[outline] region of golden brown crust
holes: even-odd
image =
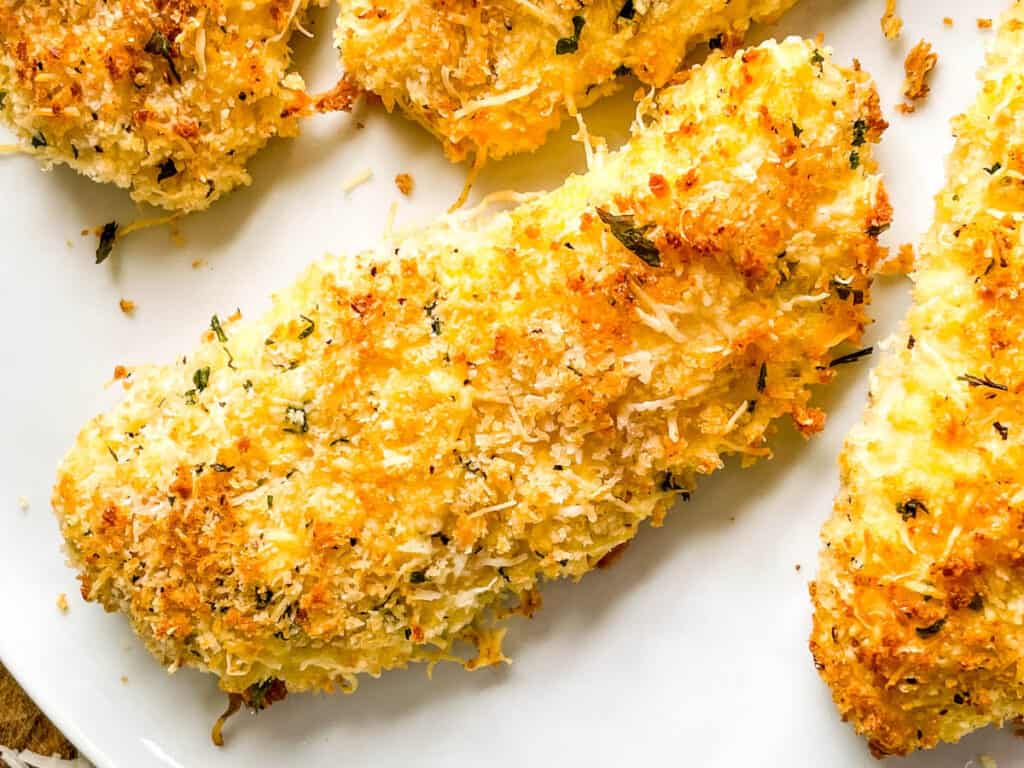
[[[884,127],[868,76],[836,67],[809,43],[791,41],[712,61],[655,101],[624,151],[599,156],[592,171],[477,228],[464,213],[392,245],[350,258],[326,258],[313,266],[256,322],[214,322],[198,350],[170,366],[132,370],[124,403],[86,425],[60,469],[53,501],[86,597],[123,612],[165,665],[208,668],[233,693],[274,677],[293,690],[355,686],[356,675],[451,656],[454,641],[469,638],[479,650],[470,668],[501,661],[501,631],[489,623],[514,608],[528,615],[539,606],[539,580],[581,576],[631,538],[645,519],[659,524],[678,493],[721,466],[723,454],[764,457],[773,423],[788,415],[809,432],[820,427],[822,414],[810,406],[810,385],[830,381],[836,346],[859,338],[888,208],[870,151]]]
[[[77,2],[16,0],[0,6],[0,115],[43,164],[64,163],[93,178],[129,189],[133,199],[176,210],[200,210],[234,187],[250,183],[245,162],[274,135],[295,135],[298,121],[289,107],[304,96],[301,78],[289,72],[288,38],[309,0],[91,0]]]
[[[1024,715],[1024,667],[1021,663],[1024,609],[1024,485],[1020,479],[1024,445],[1024,372],[1020,351],[1024,320],[1018,296],[1024,277],[1024,251],[1021,226],[1024,216],[1024,135],[1020,120],[1024,105],[1024,7],[1018,3],[1006,18],[990,56],[977,103],[954,124],[958,142],[949,163],[947,188],[938,196],[935,223],[922,244],[916,267],[914,306],[874,376],[864,422],[850,434],[840,461],[842,484],[832,519],[825,525],[820,573],[811,593],[816,607],[810,647],[822,676],[830,686],[840,711],[868,739],[874,755],[902,754],[958,739],[973,729]]]
[[[379,95],[389,110],[396,106],[439,137],[452,160],[475,154],[493,158],[536,149],[563,118],[616,89],[624,73],[632,72],[645,84],[663,87],[677,70],[690,46],[713,39],[713,47],[735,49],[753,21],[773,21],[797,0],[504,0],[355,0],[343,5],[336,35],[344,67],[360,86]]]

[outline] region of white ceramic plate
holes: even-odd
[[[514,665],[470,674],[453,665],[438,667],[431,682],[420,667],[365,680],[355,696],[294,696],[254,719],[239,715],[228,727],[228,746],[217,751],[208,730],[225,703],[212,678],[188,671],[169,677],[147,655],[121,618],[81,602],[47,503],[55,465],[82,423],[117,397],[103,388],[115,365],[169,360],[195,343],[213,312],[258,314],[270,294],[323,252],[356,249],[374,242],[396,200],[399,224],[429,220],[455,200],[464,170],[449,165],[426,133],[399,117],[364,108],[357,113],[312,120],[299,140],[275,142],[251,163],[255,184],[182,223],[185,245],[175,246],[164,228],[133,234],[102,267],[93,265],[94,238],[79,236],[81,228],[142,215],[121,191],[96,185],[63,168],[43,175],[29,157],[0,159],[1,207],[0,321],[6,349],[0,385],[5,424],[0,448],[0,656],[36,701],[100,768],[178,767],[492,765],[870,766],[866,745],[838,717],[806,651],[810,617],[807,583],[815,569],[819,525],[829,513],[841,438],[862,409],[868,367],[851,366],[818,400],[831,413],[827,430],[808,444],[788,432],[775,443],[776,459],[744,472],[733,466],[713,477],[661,530],[645,530],[615,568],[589,576],[580,585],[548,585],[543,609],[533,621],[513,620],[507,646]],[[988,32],[977,31],[976,17],[997,15],[1009,0],[900,0],[907,27],[900,43],[886,42],[878,29],[883,0],[806,0],[762,37],[824,33],[843,63],[856,56],[877,78],[892,125],[880,154],[897,214],[888,242],[912,241],[926,228],[950,143],[948,118],[971,102]],[[584,167],[583,151],[563,129],[540,153],[487,167],[476,191],[547,188]],[[929,102],[912,118],[895,114],[904,53],[922,35],[934,42],[941,57]],[[983,752],[1010,766],[1024,759],[1024,742],[991,729],[907,762],[905,766],[961,766]],[[316,14],[317,41],[299,40],[299,66],[312,86],[325,86],[337,76],[327,37],[334,11]],[[622,142],[633,110],[627,93],[587,112],[591,132]],[[907,282],[898,279],[877,290],[872,341],[895,327],[907,303]],[[401,171],[413,173],[418,185],[411,199],[401,198],[391,180]],[[342,183],[367,166],[373,180],[345,195]],[[131,320],[117,309],[122,296],[139,305]],[[54,605],[59,593],[67,592],[72,608],[63,616]]]

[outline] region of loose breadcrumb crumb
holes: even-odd
[[[904,66],[906,77],[903,84],[903,95],[914,102],[926,97],[930,91],[930,87],[927,82],[928,76],[937,64],[938,56],[934,51],[930,43],[922,38],[911,50],[905,59]]]
[[[63,613],[67,613],[69,609],[68,599],[66,593],[60,593],[57,598],[56,601],[57,608]]]
[[[127,685],[129,681],[129,678],[125,675],[120,676],[120,681],[122,685]]]
[[[896,11],[896,0],[886,0],[886,8],[881,20],[881,25],[883,33],[886,38],[891,40],[899,38],[903,27],[903,21]]]
[[[900,273],[906,274],[913,270],[916,260],[916,253],[914,245],[910,243],[905,243],[900,246],[897,263]]]
[[[410,195],[414,188],[414,179],[409,173],[400,173],[395,176],[395,182],[396,186],[401,193],[406,196]]]
[[[204,265],[204,261],[201,259],[196,259],[191,262],[191,267],[194,269],[199,269]]]
[[[121,298],[119,302],[119,306],[122,312],[127,315],[132,315],[136,309],[136,305],[134,301],[125,298]]]
[[[993,20],[990,18],[977,18],[977,25],[978,29],[991,29],[993,25]]]
[[[914,245],[910,243],[905,243],[900,245],[895,255],[891,255],[883,261],[877,274],[889,276],[909,274],[913,270],[916,258]]]
[[[29,508],[29,500],[23,494],[17,498],[17,505],[21,511],[27,511]]]
[[[952,17],[943,17],[943,24],[947,27],[953,27],[954,25],[954,21]]]

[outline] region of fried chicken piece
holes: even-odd
[[[923,241],[916,266],[913,308],[874,376],[864,421],[849,435],[840,461],[842,482],[832,518],[824,528],[820,573],[811,590],[816,609],[810,650],[842,713],[868,740],[875,755],[902,754],[958,739],[975,729],[1024,715],[1024,690],[1021,686],[1022,607],[1024,603],[1024,401],[1024,363],[1020,345],[1024,323],[1018,288],[1024,280],[1024,122],[1024,4],[1017,4],[1005,19],[983,75],[981,93],[975,105],[954,123],[958,142],[949,163],[947,185],[938,198],[934,225]]]
[[[566,116],[617,89],[623,75],[631,72],[647,85],[663,86],[677,70],[690,46],[709,39],[713,48],[736,47],[753,21],[774,21],[797,0],[589,0],[583,3],[555,0],[357,0],[343,5],[336,34],[344,68],[359,86],[380,96],[388,110],[398,107],[438,137],[452,161],[476,154],[479,161],[537,149]]]
[[[61,162],[96,180],[128,189],[133,199],[173,210],[201,210],[235,187],[251,182],[245,162],[273,136],[297,134],[297,110],[307,102],[301,77],[289,71],[289,37],[309,0],[144,0],[16,1],[0,6],[0,115],[46,168]]]
[[[329,257],[314,264],[256,322],[212,322],[203,344],[170,366],[133,369],[123,403],[87,424],[60,468],[53,501],[85,597],[124,613],[164,665],[209,669],[227,691],[251,697],[276,678],[294,690],[356,687],[357,675],[450,657],[455,640],[469,638],[479,647],[470,669],[501,660],[499,617],[515,604],[526,613],[539,606],[535,588],[541,580],[582,576],[635,535],[643,520],[659,525],[675,498],[734,452],[750,461],[770,455],[766,440],[776,420],[789,416],[808,433],[820,427],[823,414],[809,405],[811,385],[831,381],[836,347],[859,338],[889,206],[870,151],[883,130],[876,91],[865,72],[837,68],[811,43],[795,40],[754,48],[732,59],[717,55],[651,104],[629,144],[560,188],[481,223],[463,212],[405,239],[353,257]]]

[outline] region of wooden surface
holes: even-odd
[[[28,749],[43,755],[59,754],[63,757],[69,758],[75,756],[74,748],[35,706],[0,663],[0,744],[15,749]]]

